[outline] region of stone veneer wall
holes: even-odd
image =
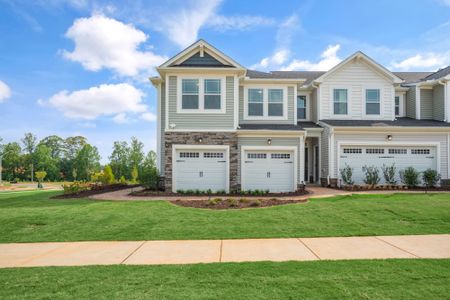
[[[230,190],[239,189],[241,185],[237,182],[238,160],[237,137],[236,132],[165,132],[165,189],[167,191],[171,191],[172,187],[172,144],[178,145],[183,144],[196,146],[194,145],[229,145],[230,156],[229,160],[230,171],[229,169]],[[199,138],[202,138],[202,143],[198,143]]]

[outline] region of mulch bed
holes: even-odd
[[[143,190],[139,191],[135,191],[129,194],[129,195],[133,196],[144,197],[164,196],[169,197],[181,197],[179,198],[188,197],[205,197],[209,196],[212,198],[216,197],[220,198],[225,197],[230,197],[253,198],[257,199],[262,197],[267,198],[265,197],[274,198],[287,198],[297,196],[302,196],[310,193],[306,190],[299,190],[295,192],[283,193],[270,193],[258,195],[244,194],[246,193],[238,194],[214,194],[210,195],[206,194],[188,194],[182,193],[184,194],[177,193],[160,191],[148,190]]]
[[[121,184],[113,184],[109,185],[101,186],[96,186],[96,187],[90,190],[84,191],[78,193],[70,194],[64,194],[51,197],[53,199],[64,199],[79,198],[83,198],[98,194],[99,194],[116,191],[135,187],[140,186],[137,184],[133,185]]]
[[[419,187],[409,188],[405,186],[396,186],[390,187],[381,185],[379,186],[373,186],[375,187],[367,186],[352,186],[334,187],[330,187],[338,190],[351,191],[394,191],[392,192],[399,191],[412,191],[429,192],[446,191],[450,191],[450,187],[437,187],[431,188]]]
[[[219,201],[215,201],[215,199],[210,200],[181,200],[169,201],[172,203],[179,206],[188,207],[220,210],[229,209],[257,208],[298,203],[303,203],[307,202],[307,199],[299,200],[290,200],[268,199],[223,199]]]

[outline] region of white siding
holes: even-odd
[[[320,85],[320,119],[376,119],[393,120],[395,104],[394,99],[395,90],[391,81],[376,71],[371,67],[362,61],[357,62],[353,61],[325,78],[324,82]],[[380,116],[365,116],[365,89],[377,88],[380,89],[380,95],[381,109]],[[339,116],[333,116],[333,88],[344,88],[348,89],[348,116],[341,115]]]

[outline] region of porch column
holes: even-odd
[[[304,136],[301,136],[300,139],[299,161],[299,173],[300,171],[299,178],[299,183],[305,183],[304,172],[305,174],[305,140]]]

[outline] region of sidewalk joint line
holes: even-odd
[[[300,239],[302,238],[297,238],[298,241],[303,245],[319,260],[321,260],[321,258],[308,246],[305,242]]]
[[[421,258],[421,257],[415,254],[410,252],[395,245],[382,239],[377,236],[374,236],[374,238],[387,244],[398,249],[411,255],[417,258]]]
[[[221,240],[220,247],[220,251],[219,262],[222,262],[222,258],[223,244],[223,240]]]
[[[140,245],[127,256],[124,260],[119,263],[122,264],[127,260],[141,248],[147,241],[143,241]]]

